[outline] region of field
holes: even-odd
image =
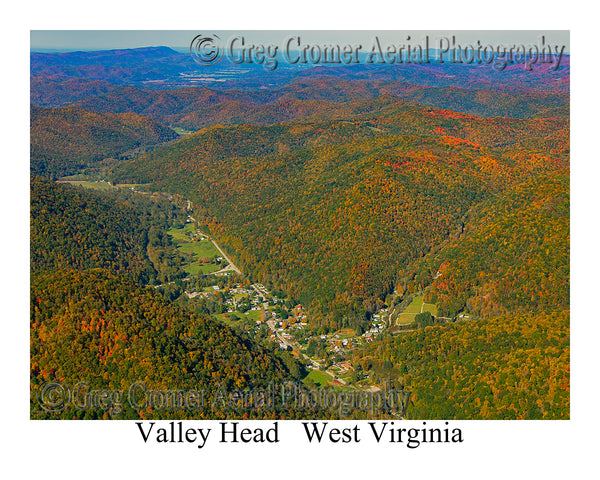
[[[58,181],[59,183],[64,182],[87,180],[91,179],[90,178],[89,175],[85,174],[78,174],[74,175],[71,175],[63,177],[61,177]]]
[[[341,340],[355,337],[355,332],[353,329],[349,328],[343,328],[345,329],[341,329],[336,332],[335,331],[335,335],[339,335],[339,337]]]
[[[183,269],[188,273],[194,275],[211,273],[219,270],[223,267],[214,263],[203,264],[197,263],[200,258],[213,258],[221,255],[210,240],[205,240],[195,239],[196,229],[193,224],[189,223],[182,229],[172,228],[167,231],[176,245],[178,250],[183,253],[188,261],[188,265]]]
[[[108,190],[114,188],[126,188],[138,187],[142,184],[125,184],[113,185],[109,183],[104,181],[100,181],[90,180],[84,175],[77,176],[65,177],[57,182],[60,183],[68,184],[96,190]]]
[[[311,379],[317,386],[321,387],[325,386],[332,380],[330,376],[324,373],[319,370],[311,370],[310,372],[302,381],[306,383],[306,379]]]
[[[231,327],[239,327],[244,325],[250,323],[254,324],[256,321],[261,320],[261,310],[252,310],[245,313],[242,313],[236,310],[235,314],[238,318],[238,320],[231,320],[232,313],[211,314],[213,317]]]
[[[249,311],[244,313],[244,314],[239,313],[240,317],[242,315],[247,318],[251,319],[255,321],[261,320],[261,310],[249,310]]]
[[[193,224],[188,223],[182,228],[173,228],[169,229],[167,233],[176,241],[183,242],[187,242],[191,240],[191,236],[195,233],[195,228]]]
[[[131,189],[131,188],[144,186],[144,184],[137,184],[134,183],[130,184],[119,184],[115,185],[115,187],[120,188]]]
[[[192,275],[205,274],[213,273],[221,269],[220,265],[210,264],[201,265],[197,263],[193,263],[184,268],[184,271]]]
[[[184,253],[193,255],[199,257],[197,258],[220,256],[219,252],[214,246],[211,241],[207,240],[187,241],[178,240],[178,245],[179,250]],[[183,243],[179,243],[181,241]]]
[[[181,127],[176,126],[171,128],[178,134],[181,135],[188,135],[194,132],[190,131]]]
[[[412,300],[410,304],[400,313],[397,319],[396,323],[402,325],[406,325],[414,322],[414,319],[417,314],[423,312],[430,312],[433,316],[437,315],[437,307],[435,304],[427,303],[423,303],[423,295],[416,295]]]
[[[65,181],[63,180],[58,182],[77,186],[81,186],[87,188],[98,190],[108,190],[114,188],[112,185],[106,182],[95,181],[77,180],[73,180]]]
[[[212,316],[218,320],[233,328],[238,327],[243,324],[242,319],[243,321],[243,317],[238,320],[231,320],[231,314],[229,313],[223,313],[221,314],[213,314]],[[239,318],[241,316],[238,311],[236,314]]]

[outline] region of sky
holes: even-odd
[[[570,39],[569,31],[561,30],[536,31],[530,30],[493,31],[459,30],[452,31],[430,30],[413,31],[369,30],[350,31],[346,30],[287,30],[248,30],[230,31],[218,30],[214,31],[172,30],[30,30],[30,50],[40,51],[47,50],[98,50],[132,48],[154,46],[166,46],[179,49],[188,48],[193,38],[200,34],[215,34],[224,40],[240,34],[255,43],[281,45],[289,35],[301,35],[303,42],[349,44],[359,42],[368,43],[377,35],[383,41],[396,44],[406,43],[409,35],[412,42],[419,42],[428,35],[432,43],[431,48],[436,48],[440,38],[455,36],[457,44],[475,44],[477,40],[493,46],[519,44],[540,44],[543,34],[546,44],[565,45],[565,53],[570,51],[569,45]]]

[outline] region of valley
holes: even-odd
[[[389,383],[412,393],[407,418],[569,418],[570,182],[569,58],[558,72],[537,72],[528,76],[512,69],[493,77],[482,67],[327,67],[270,74],[253,70],[247,80],[226,74],[221,82],[206,82],[186,65],[171,64],[182,56],[166,48],[97,54],[107,69],[97,69],[84,51],[65,55],[79,66],[56,62],[52,54],[32,56],[31,169],[32,389],[57,377],[71,381],[84,374],[97,387],[114,387],[141,376],[155,387],[264,388],[270,381],[299,383],[304,388],[375,393]],[[307,412],[293,409],[249,412],[251,418],[305,418]],[[242,412],[204,411],[184,413],[212,419]],[[127,411],[124,418],[159,418],[163,412]],[[132,59],[141,54],[154,73],[146,78]],[[71,408],[60,418],[90,418]],[[323,409],[317,415],[334,419],[339,413]]]

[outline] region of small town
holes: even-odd
[[[410,305],[399,305],[385,306],[373,315],[365,331],[359,335],[351,328],[325,333],[317,333],[309,327],[308,312],[304,306],[279,297],[270,292],[263,283],[252,283],[247,279],[210,234],[203,230],[193,215],[193,209],[190,201],[186,200],[187,219],[182,227],[171,228],[168,232],[180,252],[187,255],[188,263],[181,266],[187,275],[180,284],[185,286],[181,296],[192,310],[198,308],[209,312],[214,318],[239,332],[265,344],[276,344],[282,350],[287,351],[304,364],[309,373],[304,380],[310,386],[332,386],[336,388],[359,388],[374,391],[380,390],[375,381],[362,371],[356,371],[351,363],[349,353],[371,342],[385,331],[396,333],[402,330],[409,331],[416,315],[426,309],[436,314],[435,305],[424,303],[422,295],[415,297]],[[396,291],[391,298],[397,298]]]
[[[309,333],[307,313],[301,304],[292,305],[271,294],[264,285],[257,283],[246,285],[238,283],[231,288],[214,285],[207,287],[202,291],[184,291],[188,299],[222,300],[224,308],[223,313],[212,314],[215,318],[255,338],[266,338],[278,344],[280,349],[288,351],[305,363],[307,369],[319,372],[309,375],[315,378],[318,385],[330,384],[344,386],[355,371],[345,356],[354,349],[370,342],[384,330],[384,324],[381,318],[386,314],[387,310],[375,315],[368,331],[358,337],[352,329],[318,335]],[[323,373],[329,377],[324,378],[318,373]]]

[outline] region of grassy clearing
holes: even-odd
[[[146,184],[116,184],[115,187],[119,188],[123,188],[127,189],[139,187],[144,185]]]
[[[194,132],[191,131],[183,128],[182,127],[174,126],[175,127],[171,127],[177,134],[182,135],[188,135]]]
[[[411,313],[415,314],[421,312],[421,308],[423,301],[423,296],[421,295],[416,295],[412,300],[410,304],[406,307],[402,313]]]
[[[416,313],[400,313],[398,317],[396,323],[396,324],[401,325],[407,325],[413,323],[416,315]]]
[[[339,335],[341,340],[342,339],[351,338],[355,337],[356,333],[355,333],[354,329],[348,328],[343,328],[334,333],[336,334],[334,335]]]
[[[61,181],[57,182],[67,184],[68,184],[96,190],[108,190],[116,187],[114,187],[106,182],[102,182],[82,180],[77,180]]]
[[[217,271],[221,268],[219,265],[211,264],[200,264],[196,262],[191,264],[184,268],[184,271],[192,275],[206,274],[212,273]]]
[[[410,304],[400,313],[397,319],[396,324],[402,325],[406,325],[414,322],[414,319],[417,314],[423,312],[429,312],[433,315],[436,316],[438,312],[437,305],[423,302],[423,295],[416,295],[412,300]]]
[[[178,243],[178,248],[181,252],[195,256],[198,258],[219,256],[220,254],[211,241],[207,240],[192,241],[188,240],[187,242],[183,243]]]
[[[314,383],[320,387],[324,387],[324,386],[328,385],[331,380],[330,376],[324,373],[319,370],[311,370],[309,374],[302,380],[305,384],[307,379],[311,379]]]
[[[205,265],[200,265],[200,272],[203,274],[207,274],[215,272],[221,269],[221,265],[209,264],[203,264]]]
[[[251,310],[243,314],[240,313],[239,315],[242,316],[242,315],[247,318],[249,318],[255,321],[260,320],[261,320],[261,311],[259,310]]]
[[[233,328],[238,327],[243,324],[243,318],[240,318],[237,320],[231,320],[231,313],[223,313],[221,314],[212,314],[214,315],[211,315],[219,321]],[[239,317],[242,315],[238,312],[235,314]]]
[[[74,181],[89,180],[91,176],[84,174],[77,174],[68,176],[61,177],[58,181],[59,183],[64,182]]]
[[[70,177],[64,177],[56,182],[61,183],[73,185],[91,189],[96,190],[109,190],[114,188],[127,189],[143,186],[143,184],[124,184],[112,185],[107,182],[101,181],[90,180],[83,176],[74,176]]]
[[[183,229],[171,229],[166,232],[172,237],[172,238],[175,243],[183,243],[191,241],[189,235],[185,233]]]
[[[196,232],[196,228],[193,224],[189,223],[182,228],[170,228],[167,232],[171,237],[177,248],[186,258],[188,265],[184,267],[184,271],[192,275],[213,273],[221,269],[225,265],[218,265],[210,263],[206,264],[201,264],[197,261],[202,258],[212,258],[221,255],[210,240],[204,240],[194,239],[193,236]]]
[[[423,312],[429,312],[436,317],[438,312],[437,305],[429,303],[424,303],[423,306]]]
[[[167,232],[175,241],[184,242],[191,242],[191,237],[196,231],[195,226],[191,223],[186,223],[183,228],[170,228]]]

